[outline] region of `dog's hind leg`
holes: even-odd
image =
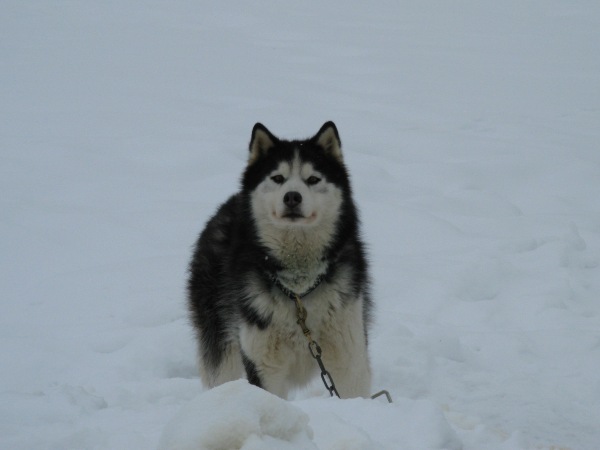
[[[227,382],[243,378],[244,368],[238,342],[234,342],[228,344],[222,352],[218,363],[216,364],[201,354],[199,358],[200,376],[203,383],[206,387],[211,388]]]

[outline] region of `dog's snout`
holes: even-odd
[[[302,201],[302,197],[300,193],[295,191],[290,191],[285,194],[283,200],[285,205],[289,208],[294,208],[299,205]]]

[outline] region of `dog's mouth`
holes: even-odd
[[[316,213],[313,213],[308,216],[304,215],[298,211],[294,210],[287,210],[283,214],[279,216],[274,211],[273,216],[276,220],[282,222],[293,223],[298,225],[303,224],[309,224],[315,221],[316,217]]]
[[[281,216],[283,217],[281,218],[287,219],[292,221],[304,219],[305,217],[301,213],[292,211],[291,212],[287,212]]]

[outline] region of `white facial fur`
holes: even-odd
[[[297,153],[292,163],[282,162],[256,189],[251,196],[252,208],[260,239],[289,270],[310,270],[320,261],[324,247],[329,243],[334,232],[342,201],[342,192],[337,186],[328,182],[323,175],[315,171],[311,163],[301,161]],[[298,209],[302,218],[285,218],[287,210],[284,201],[284,195],[289,192],[297,192],[303,197]],[[313,176],[321,180],[314,185],[306,182]],[[272,180],[276,176],[282,176],[281,184]]]

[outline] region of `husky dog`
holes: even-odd
[[[245,376],[249,382],[283,398],[294,388],[306,385],[319,370],[308,348],[307,341],[297,321],[295,296],[300,297],[307,312],[306,325],[322,349],[322,360],[342,398],[369,396],[371,375],[367,350],[367,335],[371,305],[366,257],[359,233],[359,222],[341,149],[339,134],[333,122],[326,122],[312,139],[290,141],[279,139],[260,123],[254,125],[249,146],[249,159],[241,180],[241,189],[219,208],[198,239],[190,266],[188,297],[191,318],[198,337],[201,380],[209,388]]]

